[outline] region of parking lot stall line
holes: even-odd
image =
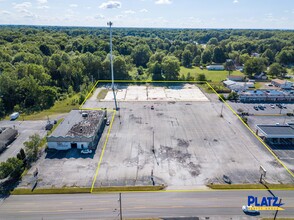
[[[294,178],[294,173],[279,159],[276,155],[267,145],[260,137],[256,134],[255,133],[242,119],[232,108],[215,90],[208,82],[206,82],[207,84],[212,90],[225,104],[231,111],[232,113],[238,117],[238,118],[249,131],[256,137],[259,141],[273,156],[280,164],[281,165],[285,168],[288,173]]]

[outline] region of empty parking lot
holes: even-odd
[[[155,184],[165,184],[169,186],[189,186],[223,182],[222,176],[227,174],[234,183],[242,183],[259,182],[259,166],[263,165],[268,171],[267,181],[274,183],[281,182],[292,182],[290,175],[275,161],[273,157],[253,136],[229,110],[223,109],[223,117],[219,117],[221,105],[217,103],[197,102],[184,103],[166,102],[153,103],[155,110],[150,110],[150,103],[127,102],[121,104],[120,116],[115,119],[95,186],[104,185],[133,185],[150,184],[154,180]]]
[[[266,181],[272,183],[293,183],[293,179],[290,175],[274,158],[265,148],[232,113],[227,107],[222,108],[221,102],[197,101],[152,101],[119,101],[120,110],[116,112],[109,137],[95,183],[94,187],[108,186],[164,184],[172,188],[201,186],[212,183],[223,183],[223,175],[227,176],[235,183],[257,183],[260,177],[259,166],[265,167],[267,171]],[[107,129],[105,130],[94,155],[80,157],[78,152],[69,151],[63,156],[43,157],[36,166],[40,166],[40,186],[45,187],[80,186],[91,187],[106,138]],[[92,97],[83,105],[88,108],[105,108],[112,109],[115,104],[111,101],[99,101],[95,98],[101,89],[99,87]],[[112,118],[112,113],[108,111],[108,118]],[[27,179],[28,187],[31,179]],[[219,117],[222,110],[223,117]],[[150,106],[154,106],[153,111]]]

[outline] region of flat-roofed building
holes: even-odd
[[[290,91],[270,90],[247,90],[247,91],[239,93],[239,98],[241,102],[293,102],[294,100],[294,91]]]
[[[272,85],[273,83],[273,85],[283,89],[291,89],[293,84],[293,83],[286,80],[277,79],[273,79],[271,82]]]
[[[14,129],[10,128],[8,128],[2,127],[4,128],[0,128],[0,153],[6,149],[8,145],[12,143],[16,138],[18,134],[18,131]]]
[[[257,133],[262,137],[268,142],[276,144],[280,144],[281,142],[290,144],[294,144],[294,126],[292,125],[286,124],[288,125],[282,125],[276,124],[278,125],[257,125]]]
[[[106,111],[98,110],[100,111],[90,111],[72,110],[60,125],[56,128],[52,134],[47,137],[48,148],[52,149],[63,150],[67,150],[72,148],[85,149],[94,149],[97,145],[105,126]]]
[[[224,66],[222,65],[210,65],[206,67],[208,71],[209,70],[225,70]]]

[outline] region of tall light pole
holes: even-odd
[[[110,30],[110,53],[111,69],[112,84],[112,88],[114,97],[115,106],[115,110],[118,110],[117,106],[116,97],[114,85],[114,78],[113,63],[112,47],[112,28],[111,28],[113,24],[110,20],[107,24],[108,26],[109,24]]]

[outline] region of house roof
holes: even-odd
[[[257,127],[262,134],[267,138],[294,138],[294,127],[289,125],[257,125]]]
[[[279,84],[284,84],[288,81],[284,80],[278,79],[274,79],[271,81]]]

